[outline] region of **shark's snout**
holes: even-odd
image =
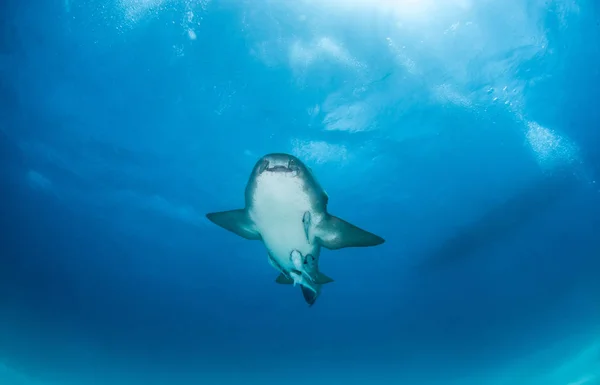
[[[269,172],[296,173],[300,170],[300,166],[298,161],[294,157],[284,154],[274,154],[263,157],[259,164],[258,173],[261,174],[266,171]]]

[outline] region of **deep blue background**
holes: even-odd
[[[593,1],[486,0],[310,1],[123,0],[113,1],[60,0],[32,2],[7,0],[0,7],[0,384],[392,384],[593,385],[600,381],[600,155],[600,115],[597,96],[600,80],[599,9]],[[323,251],[320,269],[337,281],[325,287],[315,307],[307,308],[297,288],[277,286],[263,246],[237,237],[207,222],[204,213],[241,207],[248,173],[259,156],[272,151],[294,153],[311,166],[330,197],[330,212],[384,237],[388,242],[376,248]]]

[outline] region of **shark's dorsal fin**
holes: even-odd
[[[294,282],[294,280],[288,276],[287,276],[282,273],[276,278],[275,282],[279,284],[293,284]]]
[[[248,216],[246,210],[241,209],[227,211],[210,213],[206,214],[206,216],[211,222],[244,238],[250,240],[260,240],[262,235],[257,231],[253,222]]]
[[[319,243],[324,247],[333,250],[349,247],[364,247],[375,246],[384,243],[384,239],[374,234],[364,230],[345,221],[332,215],[329,215],[321,221],[317,227],[316,234]]]

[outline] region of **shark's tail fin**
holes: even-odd
[[[300,287],[304,298],[308,305],[311,306],[313,305],[320,294],[322,285],[329,283],[334,282],[334,280],[322,273],[318,272],[313,280],[300,283]],[[294,284],[295,286],[296,281],[287,275],[282,273],[276,278],[275,282],[282,284]]]
[[[318,272],[315,278],[314,283],[309,286],[301,285],[301,290],[304,298],[309,307],[313,305],[320,294],[322,285],[333,282],[334,280],[326,275]]]
[[[309,306],[310,307],[314,304],[320,293],[320,284],[316,289],[316,291],[306,286],[302,285],[301,286],[301,290],[304,298],[306,302]]]

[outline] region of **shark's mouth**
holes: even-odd
[[[279,162],[275,163],[265,159],[261,164],[259,168],[259,175],[266,171],[270,172],[281,173],[297,173],[300,168],[292,158],[287,163],[283,163]]]

